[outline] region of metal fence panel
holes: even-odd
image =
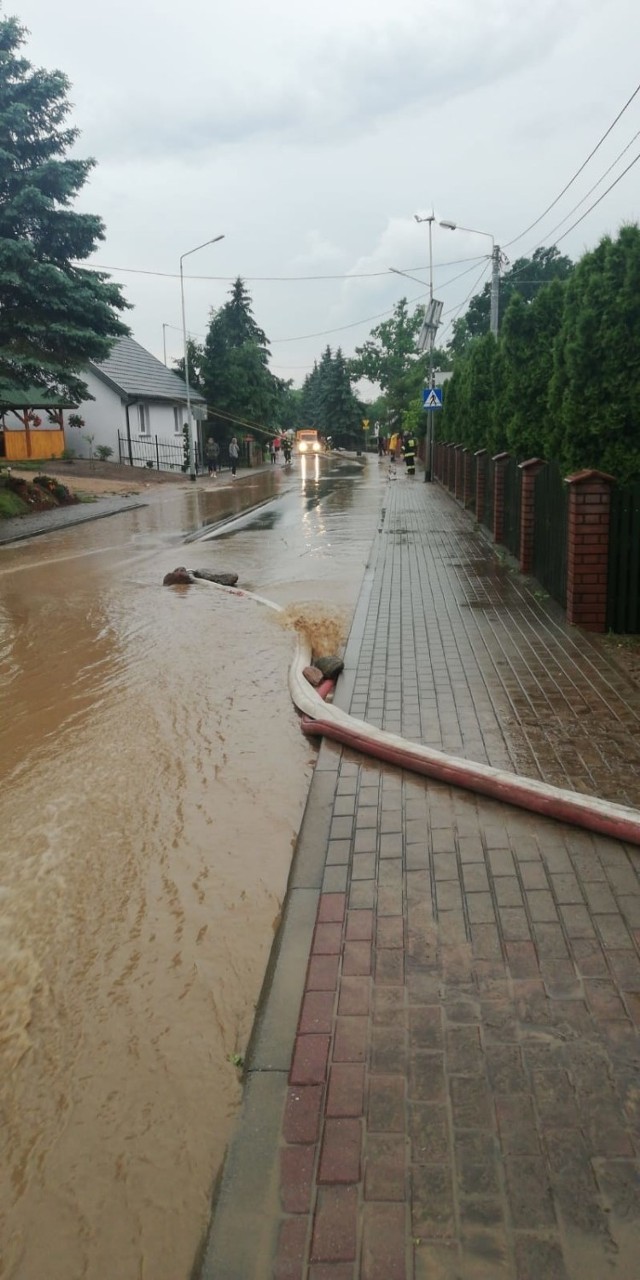
[[[611,497],[608,579],[607,624],[608,628],[619,634],[637,634],[640,630],[640,483],[620,489],[614,488]]]
[[[534,531],[533,572],[539,582],[562,607],[566,607],[567,587],[568,519],[568,494],[562,471],[556,462],[550,462],[535,476],[534,505]]]
[[[514,557],[519,558],[520,546],[521,501],[522,479],[522,474],[515,458],[509,458],[504,467],[504,503],[503,542]]]
[[[491,458],[487,457],[485,463],[485,493],[484,510],[482,522],[489,530],[493,530],[494,502],[494,482],[495,466]]]

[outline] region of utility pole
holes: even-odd
[[[490,302],[490,331],[494,336],[498,337],[499,321],[499,297],[500,267],[501,253],[499,245],[494,243],[492,251],[492,268]]]
[[[429,412],[425,434],[425,468],[424,481],[428,483],[432,478],[432,458],[434,431],[433,413]],[[429,245],[429,316],[433,311],[433,266],[432,243],[432,227],[436,217],[433,212],[425,217],[414,216],[417,223],[428,222]],[[436,329],[430,331],[428,335],[429,347],[429,359],[428,384],[430,391],[434,384],[433,361],[433,348],[436,336]]]

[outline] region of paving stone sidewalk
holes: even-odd
[[[148,503],[131,498],[113,497],[105,497],[94,502],[56,508],[46,512],[10,518],[0,521],[0,545],[9,544],[121,513],[133,510],[147,505]]]
[[[636,1280],[640,1264],[640,850],[375,764],[326,743],[321,749],[290,882],[282,932],[250,1049],[243,1110],[224,1173],[202,1274],[209,1280],[603,1280]],[[383,521],[354,622],[340,702],[358,716],[450,751],[639,804],[638,773],[640,694],[588,638],[565,626],[559,614],[496,557],[447,493],[403,478],[388,481]]]

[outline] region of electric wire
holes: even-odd
[[[543,219],[556,205],[573,184],[599,149],[640,91],[640,83],[636,88],[596,145],[560,192],[541,214],[523,231],[501,247],[507,248],[523,238],[535,227],[540,223]]]
[[[394,306],[374,315],[342,326],[313,333],[286,338],[270,339],[270,344],[295,342],[317,337],[327,336],[331,334],[353,328],[382,318],[393,313]],[[439,284],[439,288],[447,287],[473,270],[477,264],[478,258],[474,258],[472,266],[446,281]],[[409,305],[420,301],[430,294],[427,288],[425,292],[407,299]],[[482,271],[486,270],[488,262],[484,261]]]
[[[242,280],[248,283],[257,282],[307,282],[327,280],[343,280],[381,278],[393,273],[388,268],[382,271],[290,276],[240,276]],[[76,262],[75,265],[87,270],[106,271],[124,274],[134,274],[171,279],[180,279],[180,273],[138,268],[130,268],[93,263]],[[238,276],[206,275],[183,274],[183,280],[222,282],[233,283]],[[432,270],[478,261],[480,254],[473,257],[467,257],[434,264]],[[408,271],[426,271],[430,268],[426,265],[422,264],[416,267],[409,267],[402,269]]]

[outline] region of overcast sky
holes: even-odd
[[[181,353],[179,255],[221,232],[225,239],[186,260],[186,273],[229,278],[187,281],[187,322],[194,335],[205,334],[210,308],[220,307],[236,274],[248,280],[257,319],[271,340],[274,371],[299,383],[327,342],[350,355],[376,321],[357,323],[387,310],[403,294],[414,300],[425,291],[410,281],[368,274],[399,266],[428,281],[427,231],[412,215],[427,212],[493,234],[501,245],[520,235],[556,197],[639,83],[640,11],[638,0],[353,0],[325,0],[314,6],[295,0],[178,0],[113,0],[98,6],[83,0],[4,0],[4,13],[17,15],[31,31],[25,53],[33,63],[65,71],[72,84],[72,122],[83,131],[77,151],[98,161],[79,203],[104,218],[108,236],[93,260],[110,268],[134,308],[127,316],[135,338],[162,359],[164,322],[169,360]],[[548,236],[640,130],[640,93],[577,182],[541,223],[506,250],[510,260],[560,236],[640,151],[640,136],[585,204],[552,235]],[[449,321],[477,281],[491,244],[480,236],[434,228],[435,296],[442,298]],[[625,221],[640,219],[640,162],[559,247],[574,257]],[[329,275],[351,278],[313,281],[261,281],[250,277]],[[129,274],[124,268],[172,275]]]

